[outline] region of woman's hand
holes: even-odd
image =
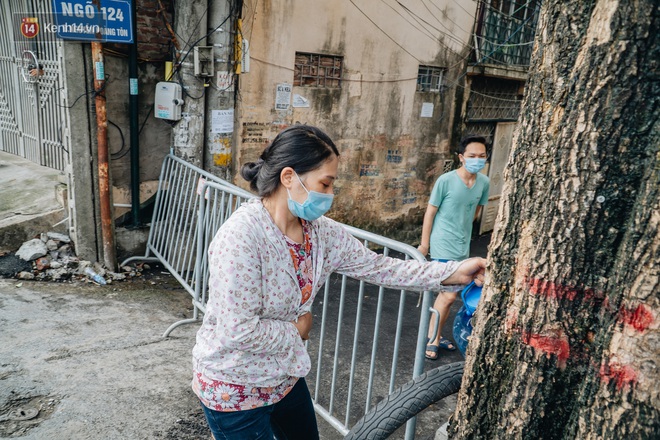
[[[482,286],[484,281],[484,276],[487,260],[479,257],[463,260],[455,272],[442,282],[443,285],[466,285],[473,281],[474,281],[477,286]]]
[[[311,331],[313,318],[311,312],[306,312],[306,313],[298,317],[297,321],[291,321],[297,329],[300,335],[302,340],[309,340],[309,332]]]

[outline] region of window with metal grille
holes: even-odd
[[[339,56],[326,55],[296,52],[295,59],[293,86],[329,88],[340,88],[343,63],[343,57]]]
[[[539,12],[541,0],[479,0],[475,33],[474,63],[499,64],[523,66],[529,65]]]
[[[417,92],[440,92],[443,83],[444,69],[442,68],[430,66],[419,66],[417,82]]]
[[[522,98],[522,83],[518,81],[484,77],[476,77],[472,80],[471,87],[471,91],[468,103],[466,115],[466,120],[471,122],[480,121],[516,121],[519,115]]]

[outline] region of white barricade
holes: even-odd
[[[310,355],[317,362],[307,378],[316,412],[343,435],[374,405],[397,387],[422,374],[430,308],[433,300],[431,292],[424,292],[419,308],[419,293],[386,289],[335,273],[327,282],[323,294],[319,292],[313,310],[315,324],[311,340],[307,342]],[[208,173],[169,154],[163,165],[147,247],[146,255],[125,260],[122,265],[134,260],[158,261],[166,267],[192,296],[194,309],[193,317],[172,324],[165,332],[165,337],[179,325],[198,322],[199,312],[204,313],[207,299],[208,267],[207,251],[210,242],[221,225],[242,203],[255,195]],[[369,247],[376,247],[387,255],[424,261],[424,257],[412,246],[345,225],[349,232]],[[411,419],[406,428],[406,439],[414,439],[415,420]],[[387,346],[384,340],[393,341]]]

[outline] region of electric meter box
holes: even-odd
[[[214,58],[213,46],[195,46],[193,51],[194,73],[195,76],[212,78],[214,75]]]
[[[158,118],[177,121],[181,119],[181,107],[183,103],[182,96],[182,90],[180,84],[173,82],[160,82],[156,84],[154,110],[154,116]]]

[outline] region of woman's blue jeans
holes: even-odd
[[[282,400],[276,404],[250,410],[223,412],[213,410],[206,407],[202,404],[208,424],[216,440],[289,440],[317,440],[319,436],[316,418],[310,394],[304,378],[300,378],[294,387]]]

